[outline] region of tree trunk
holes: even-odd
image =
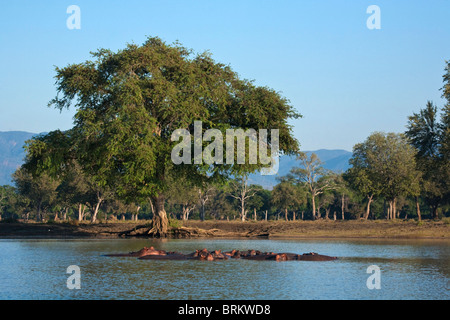
[[[294,210],[293,212],[293,221],[297,220],[296,219],[296,214]]]
[[[326,220],[329,220],[329,213],[331,209],[329,206],[326,210],[325,216]]]
[[[37,210],[37,214],[36,218],[37,222],[40,222],[42,220],[41,217],[41,207],[42,203],[43,202],[39,201]]]
[[[437,211],[438,205],[432,204],[434,205],[430,205],[431,217],[432,219],[436,219],[438,216]]]
[[[288,211],[286,207],[285,212],[285,221],[288,221]]]
[[[102,198],[98,198],[98,200],[94,209],[93,216],[92,214],[91,221],[93,223],[95,223],[97,219],[97,216],[100,205],[103,200]]]
[[[138,221],[138,217],[139,211],[141,207],[138,205],[136,210],[135,221]]]
[[[154,197],[153,201],[155,210],[153,216],[152,223],[152,227],[149,234],[155,237],[166,237],[168,232],[168,218],[166,212],[164,208],[165,203],[165,199],[163,195],[159,195]]]
[[[265,221],[267,221],[268,210],[266,210],[265,213]]]
[[[396,198],[394,198],[392,204],[392,208],[391,215],[392,219],[396,219],[397,212],[396,205]]]
[[[244,221],[245,221],[245,214],[246,216],[245,207],[245,200],[243,196],[241,199],[241,220]]]
[[[254,221],[257,221],[257,217],[256,208],[254,208]]]
[[[313,216],[313,220],[315,220],[316,216],[316,208],[315,201],[315,197],[316,196],[312,195],[312,208]]]
[[[368,202],[365,214],[363,218],[366,220],[368,219],[370,212],[370,206],[373,199],[373,195],[370,195],[370,197],[368,197]]]
[[[201,221],[204,221],[205,219],[205,204],[202,200],[201,205],[202,203],[202,209],[201,213],[202,211],[201,217]]]
[[[416,211],[418,218],[419,221],[421,221],[421,214],[419,201],[419,197],[416,196],[415,198],[416,204]]]
[[[345,216],[345,196],[343,193],[341,200],[341,210],[342,220],[344,220]]]
[[[80,203],[79,205],[78,214],[78,221],[80,222],[82,221],[84,217],[84,213],[85,209],[83,205],[83,204]]]
[[[395,219],[395,210],[396,212],[395,203],[395,199],[391,199],[393,200],[389,200],[389,206],[388,210],[387,219]]]

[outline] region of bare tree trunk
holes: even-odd
[[[98,198],[96,205],[94,209],[93,214],[91,218],[91,222],[94,223],[96,222],[97,218],[97,216],[100,205],[103,200],[102,198],[98,197],[97,200]]]
[[[370,197],[368,197],[368,203],[367,205],[365,214],[363,218],[366,220],[368,219],[370,212],[370,206],[373,199],[373,195],[370,195]]]
[[[288,221],[288,211],[286,207],[285,210],[285,221]]]
[[[265,213],[265,221],[267,221],[268,210],[266,210]]]
[[[82,205],[80,202],[78,210],[78,221],[81,222],[83,218],[83,214]]]
[[[293,221],[297,220],[296,219],[296,214],[294,210],[293,212]]]
[[[316,218],[316,210],[315,197],[316,196],[312,195],[312,204],[313,220],[317,219]]]
[[[154,205],[152,199],[149,199],[149,202],[151,207],[152,215],[155,215],[155,210]]]
[[[418,218],[419,221],[421,221],[421,214],[419,201],[419,197],[416,196],[415,198],[416,204],[416,211]]]
[[[244,221],[245,221],[246,217],[245,206],[245,199],[243,196],[241,199],[241,220]]]
[[[342,220],[346,219],[345,218],[345,195],[343,194],[341,198],[341,210]]]
[[[136,214],[136,220],[134,221],[138,221],[139,220],[138,215],[141,208],[142,207],[138,205],[137,207]]]
[[[254,221],[257,221],[257,217],[256,208],[254,208]]]
[[[389,200],[389,205],[387,217],[388,221],[390,219],[394,219],[395,209],[394,200]]]

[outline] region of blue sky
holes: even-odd
[[[354,144],[361,142],[374,131],[403,132],[409,115],[422,109],[430,99],[440,106],[444,105],[440,91],[445,60],[450,60],[450,1],[441,0],[425,1],[362,1],[236,0],[220,1],[216,0],[104,1],[54,1],[10,0],[0,3],[0,131],[14,130],[39,132],[71,128],[74,110],[60,112],[46,105],[56,94],[54,83],[54,66],[64,67],[68,64],[82,62],[90,58],[89,52],[101,48],[117,50],[125,47],[127,43],[143,44],[147,36],[158,36],[170,43],[177,41],[197,52],[210,51],[215,60],[229,65],[243,78],[255,80],[256,84],[270,87],[282,93],[304,117],[291,122],[303,150],[330,149],[345,149],[351,151]],[[81,10],[81,30],[71,30],[66,27],[67,7],[77,4]],[[377,5],[381,11],[381,30],[369,30],[365,24],[371,14],[365,13],[369,5]]]

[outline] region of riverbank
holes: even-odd
[[[404,239],[450,239],[449,219],[435,221],[416,221],[390,220],[362,221],[364,220],[332,221],[321,220],[317,221],[249,221],[245,222],[237,221],[187,221],[177,228],[172,229],[175,237],[190,237],[239,238],[244,237],[285,238],[302,239],[325,238],[381,238]],[[96,238],[145,237],[150,221],[140,221],[138,222],[85,223],[76,224],[64,223],[0,223],[0,238],[5,239],[30,238]]]

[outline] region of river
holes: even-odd
[[[378,300],[401,300],[405,299],[424,300],[449,300],[450,256],[450,242],[442,240],[276,240],[233,240],[227,239],[161,240],[124,239],[90,240],[38,240],[21,239],[17,240],[0,240],[0,299],[45,300],[73,299],[92,300],[128,299],[139,300],[216,300],[220,299],[235,300],[309,300],[313,299]],[[340,257],[338,260],[321,262],[295,261],[257,261],[229,259],[222,261],[201,261],[193,260],[171,261],[140,260],[129,257],[104,257],[110,253],[124,253],[138,250],[145,246],[153,246],[158,249],[188,253],[204,248],[211,250],[220,249],[224,251],[235,249],[243,250],[252,249],[263,251],[304,253],[311,252]],[[75,266],[79,271],[74,271],[68,266]]]

